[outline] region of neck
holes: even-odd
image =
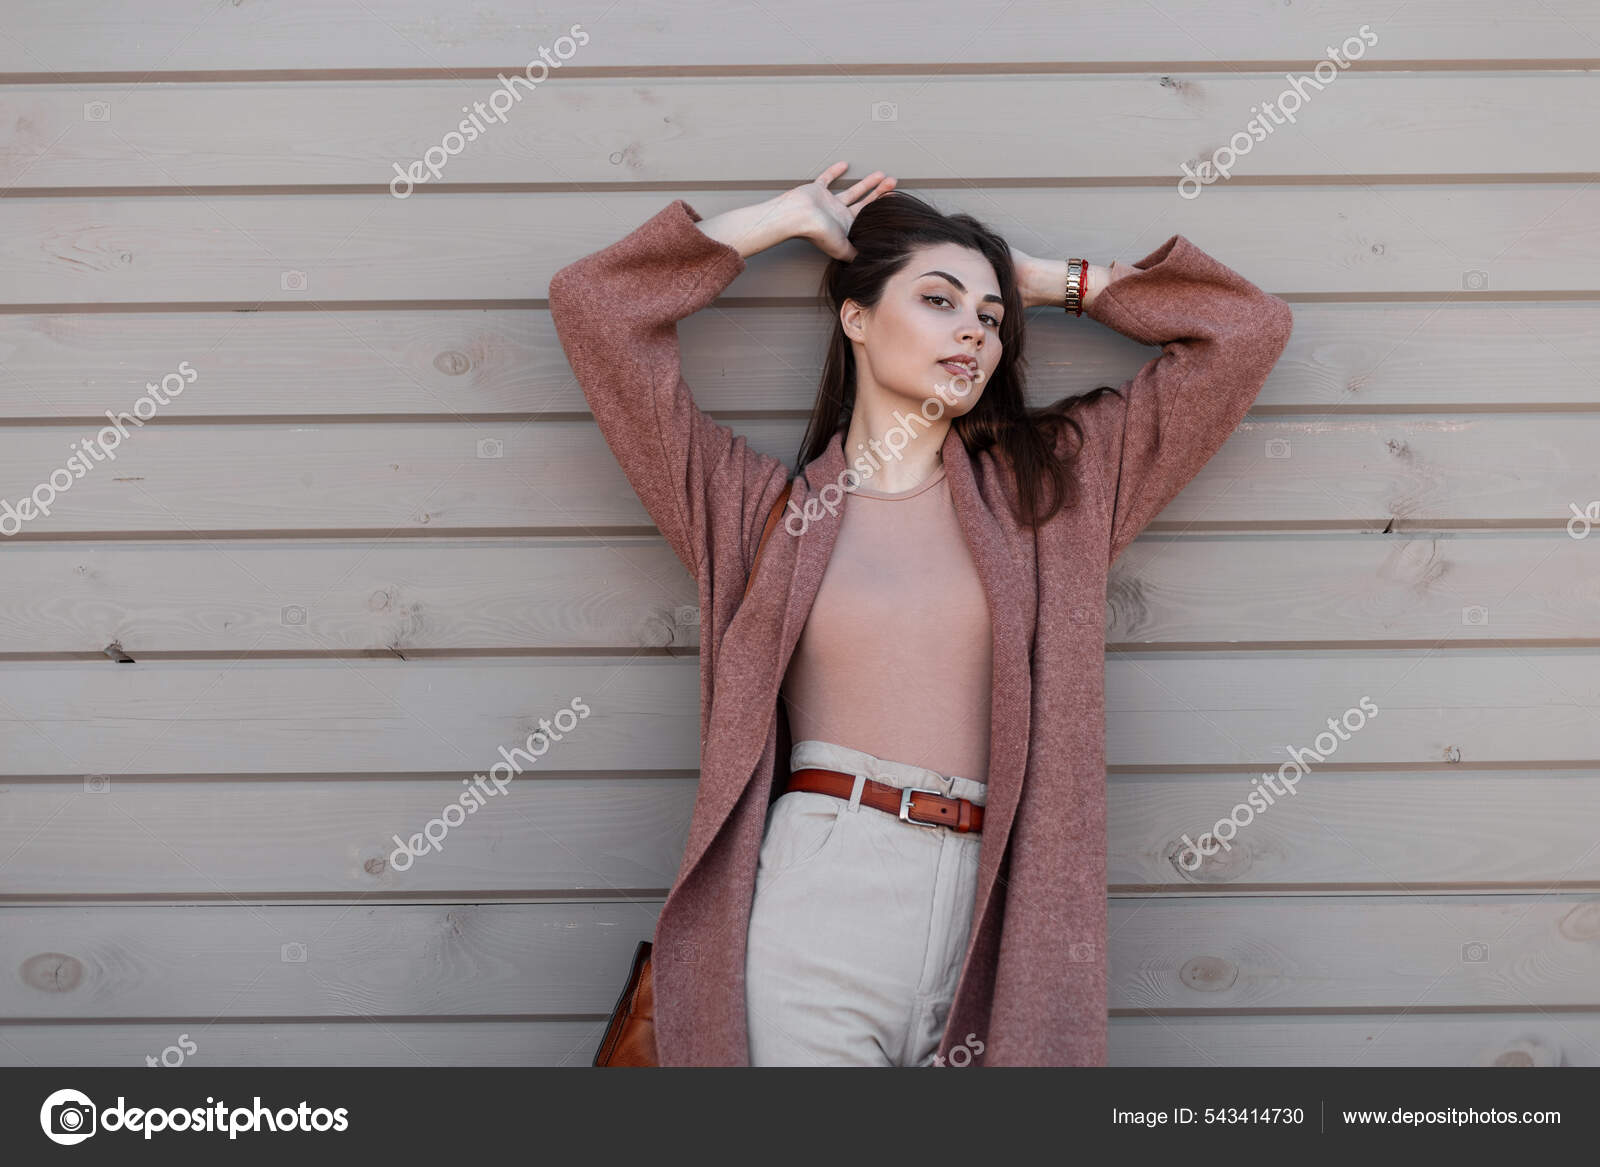
[[[859,392],[843,442],[846,466],[862,468],[863,480],[871,489],[893,494],[914,488],[937,471],[942,463],[942,447],[952,422],[948,406],[937,410],[931,405],[922,413],[920,402]]]

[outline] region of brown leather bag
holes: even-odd
[[[613,1010],[604,1036],[592,1062],[592,1066],[658,1066],[653,1017],[653,985],[651,971],[652,940],[640,940],[635,950],[629,974]],[[770,511],[756,551],[744,594],[747,595],[764,547],[792,489],[792,480],[786,486]]]

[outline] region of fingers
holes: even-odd
[[[897,180],[892,177],[886,177],[883,171],[879,170],[873,172],[836,196],[843,204],[848,205],[860,199],[870,190],[872,194],[864,201],[870,201],[891,189]],[[823,171],[815,181],[825,189],[848,169],[849,161],[842,161],[834,164]]]
[[[861,202],[854,210],[859,210],[860,206],[864,206],[887,193],[893,188],[897,181],[894,177],[890,176],[880,181],[870,195]]]
[[[829,185],[848,169],[849,161],[842,161],[834,164],[825,169],[814,181],[825,188]]]
[[[838,197],[847,205],[858,199],[869,190],[885,176],[883,171],[874,171],[842,193]]]
[[[887,177],[878,183],[876,187],[869,196],[846,208],[853,220],[859,213],[861,209],[890,191],[893,187],[896,181],[893,177]]]

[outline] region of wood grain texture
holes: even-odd
[[[249,194],[200,200],[181,197],[0,199],[0,306],[183,305],[252,310],[267,305],[317,311],[387,302],[398,308],[466,301],[482,307],[541,306],[548,277],[568,262],[614,242],[679,196],[705,217],[770,197],[772,191],[674,188],[639,191],[517,193],[443,193],[397,201],[389,195]],[[1442,298],[1574,294],[1593,299],[1600,249],[1600,188],[1557,183],[1396,187],[1229,187],[1189,201],[1163,187],[1060,189],[982,187],[924,192],[937,207],[971,212],[1030,254],[1139,259],[1178,232],[1273,294]],[[726,300],[785,298],[812,305],[822,260],[811,244],[793,238],[753,257],[724,295]]]
[[[9,903],[106,902],[332,901],[451,902],[469,898],[532,903],[565,895],[607,898],[665,894],[678,867],[694,797],[694,775],[601,773],[519,778],[443,837],[439,852],[395,860],[396,841],[423,831],[463,789],[455,778],[348,778],[339,774],[251,779],[136,779],[113,776],[106,794],[86,793],[81,779],[16,781],[0,787],[1,901]],[[1600,855],[1593,846],[1592,813],[1600,808],[1600,767],[1351,771],[1334,760],[1300,780],[1257,816],[1238,811],[1260,774],[1243,768],[1207,773],[1164,770],[1114,774],[1108,784],[1108,877],[1111,896],[1233,894],[1397,896],[1458,891],[1600,891]],[[1196,841],[1230,813],[1247,824],[1210,858],[1187,854],[1184,836]],[[1506,831],[1506,808],[1515,806],[1520,830]]]
[[[9,375],[0,379],[0,421],[102,421],[107,408],[127,408],[146,386],[186,360],[205,378],[161,408],[153,426],[180,420],[382,419],[518,421],[587,416],[588,407],[562,355],[545,309],[437,309],[386,311],[0,314],[0,356]],[[1600,301],[1487,302],[1445,300],[1435,303],[1297,302],[1294,333],[1253,408],[1254,415],[1293,410],[1349,412],[1472,409],[1511,411],[1600,405]],[[715,414],[807,414],[812,403],[828,318],[815,308],[750,305],[733,301],[678,323],[683,372],[701,407]],[[1027,333],[1028,401],[1035,405],[1132,375],[1153,350],[1042,307],[1031,312]]]
[[[334,71],[360,68],[443,69],[520,67],[576,22],[593,32],[571,67],[728,70],[741,65],[789,65],[811,73],[889,62],[1069,62],[1187,61],[1218,67],[1255,59],[1304,63],[1355,32],[1375,11],[1358,0],[1334,0],[1264,10],[1250,0],[1222,0],[1166,5],[1161,20],[1120,4],[1021,0],[992,15],[974,43],[971,9],[925,4],[910,21],[899,6],[816,0],[800,23],[759,3],[734,2],[719,10],[709,30],[705,8],[685,0],[660,0],[642,17],[605,0],[574,0],[559,7],[454,12],[423,0],[365,0],[359,7],[325,6],[314,0],[286,0],[267,8],[215,7],[197,0],[148,0],[135,11],[107,0],[13,0],[14,23],[31,29],[29,41],[6,43],[0,61],[6,69],[36,76],[43,71],[305,69]],[[1547,0],[1511,21],[1491,0],[1415,0],[1399,9],[1381,9],[1381,58],[1419,61],[1557,59],[1593,52],[1583,38],[1600,36],[1600,22],[1583,0]]]
[[[423,1022],[363,1019],[345,1021],[236,1023],[198,1018],[159,1022],[84,1023],[67,1025],[0,1025],[0,1064],[38,1067],[143,1066],[145,1057],[159,1058],[186,1033],[197,1048],[185,1066],[587,1066],[600,1039],[604,1021],[433,1020]],[[1370,1014],[1292,1018],[1277,1016],[1165,1017],[1113,1016],[1108,1024],[1111,1066],[1424,1066],[1600,1066],[1600,1017],[1584,1012],[1439,1015]]]
[[[98,462],[50,500],[50,512],[17,524],[26,539],[76,535],[216,537],[230,532],[379,538],[435,535],[561,535],[649,533],[654,527],[592,421],[572,422],[237,424],[126,427],[125,439],[110,433],[116,457]],[[1149,527],[1149,532],[1272,529],[1407,530],[1496,526],[1564,530],[1574,511],[1600,498],[1600,412],[1556,414],[1398,414],[1248,419]],[[13,505],[65,464],[88,434],[62,427],[0,427],[0,453]],[[806,422],[782,419],[727,423],[755,449],[792,464]]]
[[[296,660],[0,663],[0,762],[9,776],[223,774],[428,773],[470,777],[496,761],[576,696],[592,711],[538,760],[538,771],[695,770],[698,764],[697,659],[638,656],[627,658],[428,658],[410,661]],[[1107,763],[1125,769],[1178,767],[1189,771],[1279,768],[1289,748],[1318,749],[1337,766],[1572,766],[1600,763],[1600,651],[1592,648],[1478,648],[1113,654],[1106,661]],[[1329,718],[1344,722],[1338,738],[1327,726]],[[1366,717],[1363,696],[1379,711]]]
[[[22,974],[0,983],[0,1019],[32,1018],[353,1017],[604,1015],[615,1001],[615,985],[594,971],[625,967],[637,939],[649,936],[660,903],[542,905],[3,908],[0,955]],[[1240,903],[1172,900],[1111,903],[1111,1008],[1203,1012],[1550,1008],[1600,1010],[1600,915],[1591,897],[1464,895],[1410,898],[1262,898]]]
[[[826,157],[849,126],[854,146],[885,172],[940,184],[1156,180],[1169,188],[1232,141],[1237,161],[1222,160],[1232,178],[1468,173],[1529,176],[1600,171],[1600,151],[1589,132],[1598,106],[1592,79],[1580,74],[1387,74],[1355,67],[1332,80],[1303,82],[1304,109],[1286,75],[1264,72],[1078,75],[940,76],[911,65],[898,75],[869,78],[585,78],[554,74],[534,91],[475,111],[502,87],[492,79],[301,85],[248,81],[224,87],[195,83],[88,91],[53,87],[14,88],[5,97],[21,126],[0,179],[35,189],[91,191],[113,173],[119,187],[391,186],[397,196],[473,183],[565,184],[696,183],[736,152],[742,181],[791,185],[808,177],[795,171],[797,156]],[[1257,104],[1286,94],[1286,113],[1260,119],[1259,141],[1248,131]],[[108,107],[104,120],[85,123],[84,105],[99,99]],[[997,118],[996,111],[1026,109],[1027,118]]]

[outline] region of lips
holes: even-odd
[[[947,371],[971,378],[977,374],[978,368],[976,362],[969,362],[963,359],[946,359],[939,362]]]

